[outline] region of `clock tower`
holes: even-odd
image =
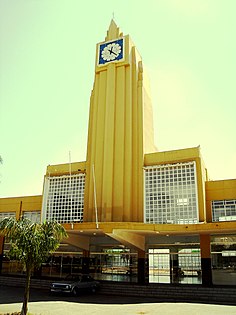
[[[95,199],[96,197],[98,222],[143,222],[143,164],[144,154],[156,151],[153,134],[152,109],[148,84],[144,71],[141,58],[130,38],[129,35],[123,36],[113,19],[104,42],[97,43],[95,69],[95,79],[90,101],[90,107],[86,167],[86,179],[84,205],[84,222],[95,222]]]

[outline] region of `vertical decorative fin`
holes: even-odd
[[[138,79],[139,81],[143,81],[143,66],[142,61],[139,61],[138,64]]]

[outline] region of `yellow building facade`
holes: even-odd
[[[51,259],[43,265],[42,275],[54,276],[62,275],[68,272],[92,272],[97,279],[132,281],[141,283],[152,282],[215,284],[232,284],[232,275],[236,276],[236,180],[210,181],[198,147],[162,152],[158,152],[154,143],[152,107],[148,83],[140,56],[129,35],[124,36],[112,19],[104,42],[97,43],[96,53],[95,78],[90,100],[87,151],[86,161],[48,166],[44,178],[43,195],[0,199],[0,219],[6,216],[26,216],[34,221],[55,219],[66,227],[69,237]],[[1,267],[3,274],[11,273],[11,262],[5,259],[8,248],[7,241],[0,237]],[[225,267],[231,276],[226,277]]]

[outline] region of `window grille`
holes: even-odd
[[[144,209],[145,213],[144,215],[146,223],[167,224],[193,224],[199,222],[198,213],[197,179],[196,176],[196,167],[195,162],[187,162],[185,163],[171,164],[151,166],[145,168],[144,185]]]
[[[45,219],[49,221],[51,220],[55,220],[60,223],[79,222],[83,222],[84,197],[85,179],[85,174],[76,174],[74,175],[54,176],[46,178],[45,183],[44,193],[43,200],[43,220]]]

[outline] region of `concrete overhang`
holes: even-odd
[[[103,236],[111,234],[114,232],[117,234],[117,231],[121,231],[130,233],[134,233],[144,237],[148,236],[152,236],[157,234],[164,235],[176,235],[209,234],[213,235],[218,234],[232,234],[236,233],[236,222],[230,221],[232,222],[221,222],[192,224],[149,224],[133,222],[104,222],[97,224],[93,222],[83,223],[79,223],[69,224],[71,223],[62,224],[68,233],[91,237],[98,236]]]
[[[67,243],[78,247],[84,250],[89,250],[89,248],[92,243],[92,239],[102,237],[108,237],[128,247],[131,247],[135,249],[144,251],[148,238],[152,237],[159,238],[166,236],[176,237],[181,236],[196,236],[204,234],[216,235],[229,234],[236,234],[236,222],[218,222],[210,223],[188,224],[149,224],[133,222],[109,222],[97,224],[93,222],[89,223],[71,223],[63,224],[69,236],[65,241]]]

